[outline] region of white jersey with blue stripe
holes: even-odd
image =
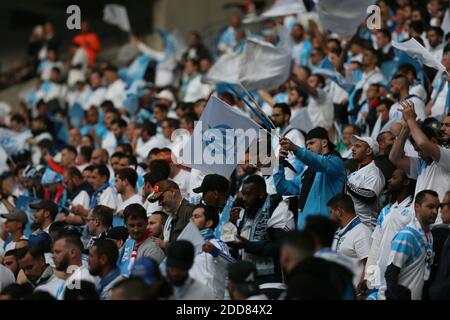
[[[430,232],[425,233],[416,216],[410,223],[395,236],[392,242],[390,256],[388,260],[388,265],[392,264],[400,269],[398,284],[405,286],[411,290],[411,295],[413,300],[417,300],[421,299],[422,292],[424,281],[428,279],[433,258],[433,239]]]

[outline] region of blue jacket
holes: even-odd
[[[307,216],[314,215],[319,215],[329,216],[329,212],[327,206],[327,202],[334,196],[343,192],[346,179],[346,173],[343,161],[338,155],[330,154],[325,156],[319,155],[302,148],[298,148],[294,155],[302,162],[316,171],[316,175],[302,212],[299,216],[297,223],[297,229],[303,229]],[[282,195],[299,195],[302,187],[301,177],[302,173],[291,180],[285,180],[284,166],[280,164],[278,171],[274,175],[275,186],[278,193]]]

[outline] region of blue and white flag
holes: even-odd
[[[14,155],[20,153],[26,149],[28,145],[27,140],[33,136],[30,130],[28,130],[18,133],[12,130],[4,128],[0,128],[0,144],[8,155]]]
[[[230,106],[215,96],[211,96],[204,110],[200,119],[196,124],[192,136],[185,140],[178,161],[179,163],[189,167],[197,169],[203,172],[218,174],[228,178],[237,166],[244,158],[246,150],[255,142],[259,135],[260,131],[260,126],[253,121],[246,115]]]
[[[119,258],[117,264],[118,269],[119,267],[121,274],[125,277],[129,277],[133,262],[132,257],[133,250],[136,242],[132,239],[130,237],[124,244],[122,250],[122,254]]]
[[[103,20],[108,23],[111,24],[115,25],[125,32],[131,32],[131,29],[129,20],[126,7],[121,5],[113,4],[108,4],[104,7],[103,16]]]
[[[418,60],[423,63],[423,64],[435,69],[440,73],[446,72],[445,66],[439,61],[425,48],[418,42],[412,37],[410,40],[398,43],[394,41],[390,41],[393,47],[406,53],[410,56]]]

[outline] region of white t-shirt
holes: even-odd
[[[118,79],[116,81],[111,84],[107,87],[106,92],[104,99],[105,100],[111,100],[114,104],[115,108],[119,109],[123,109],[125,108],[124,104],[123,104],[126,97],[125,89],[126,85],[125,84],[122,80]]]
[[[118,198],[117,194],[112,187],[109,187],[103,191],[98,202],[98,204],[107,206],[113,209],[114,210],[116,210],[118,206]]]
[[[417,158],[410,158],[410,178],[417,179],[415,193],[415,195],[423,190],[430,189],[436,191],[438,194],[441,202],[445,196],[445,194],[450,188],[450,149],[446,149],[442,147],[439,147],[440,151],[440,158],[439,162],[434,161],[428,166],[423,159]],[[435,223],[438,224],[442,222],[441,215],[439,213]]]
[[[329,128],[333,125],[334,112],[334,108],[333,104],[331,100],[328,96],[322,89],[316,88],[318,94],[317,98],[311,95],[308,100],[307,110],[312,123],[314,127],[320,126],[325,128]]]
[[[377,266],[378,266],[376,278],[373,284],[376,288],[385,287],[385,280],[384,275],[391,250],[391,243],[396,234],[412,221],[415,215],[414,212],[414,208],[412,205],[412,197],[408,197],[400,203],[396,202],[385,207],[381,211],[377,221],[377,225],[372,235],[373,244],[377,243],[379,248],[378,249]]]
[[[10,250],[11,250],[15,249],[16,243],[15,241],[13,241],[9,242],[6,246],[4,250],[5,250],[5,253],[9,251]],[[23,236],[19,239],[23,239],[26,240],[29,239],[25,236]]]
[[[425,234],[425,233],[416,217],[410,223],[395,236],[392,242],[390,256],[387,265],[392,264],[400,269],[398,280],[398,284],[409,288],[411,292],[412,300],[420,300],[424,283],[429,277],[433,256],[433,241],[431,233]]]
[[[89,97],[86,101],[82,106],[84,110],[88,110],[92,106],[100,107],[100,104],[105,100],[105,96],[107,91],[105,87],[99,87],[92,91],[92,92]]]
[[[77,65],[81,64],[81,69],[70,69],[69,73],[68,74],[68,84],[69,86],[73,86],[78,81],[84,81],[87,70],[88,64],[88,58],[83,48],[78,48],[73,57],[71,63],[73,65]]]
[[[72,201],[72,206],[81,205],[83,208],[88,209],[89,207],[90,201],[90,197],[88,193],[84,190],[81,190]]]
[[[77,268],[64,282],[61,286],[58,291],[57,299],[62,300],[64,296],[64,292],[66,288],[71,287],[75,287],[76,289],[77,284],[81,281],[85,281],[90,282],[97,286],[98,285],[100,281],[99,277],[95,277],[91,275],[88,268],[84,265],[81,265],[83,266]]]
[[[380,169],[376,166],[374,160],[367,165],[363,167],[355,172],[351,173],[348,177],[348,182],[355,186],[355,187],[362,188],[374,191],[377,196],[379,196],[383,189],[385,184],[385,179],[383,174]],[[356,212],[359,217],[364,224],[373,229],[376,224],[378,210],[377,206],[376,201],[372,204],[370,203],[366,203],[350,195],[352,197],[355,207]]]
[[[158,134],[155,134],[157,135],[151,137],[148,141],[144,142],[141,137],[138,138],[136,147],[136,151],[138,158],[139,161],[144,161],[147,157],[149,152],[154,148],[161,148],[165,146],[167,141],[166,140],[162,135]]]
[[[176,182],[179,187],[181,194],[182,197],[187,199],[189,193],[190,187],[190,185],[191,173],[183,169],[181,169],[177,175],[172,178],[173,181]]]
[[[124,201],[122,201],[122,198],[120,194],[118,197],[118,205],[117,210],[118,212],[124,210],[128,205],[137,203],[138,204],[142,205],[142,198],[140,195],[136,194]]]
[[[410,86],[409,91],[408,93],[411,95],[415,95],[417,96],[425,102],[427,99],[427,93],[424,87],[421,83],[414,83],[414,84]]]
[[[426,119],[425,110],[425,106],[424,102],[421,98],[413,96],[414,97],[410,97],[406,100],[414,103],[414,109],[417,115],[417,119],[422,120]],[[402,110],[403,108],[398,101],[391,106],[391,107],[389,111],[389,118],[390,120],[394,120],[398,122],[401,122],[402,118],[402,112],[398,109]]]
[[[107,150],[109,155],[112,155],[114,152],[117,145],[117,140],[114,134],[110,131],[109,130],[102,141],[101,146],[102,148]]]

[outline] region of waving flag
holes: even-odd
[[[177,160],[180,164],[209,173],[215,173],[225,177],[229,177],[238,164],[244,157],[245,151],[257,138],[260,127],[256,123],[215,96],[211,96],[199,121],[196,125],[192,136],[186,141],[181,151],[181,157]]]
[[[220,56],[216,63],[212,66],[205,77],[203,81],[214,84],[220,83],[239,84],[239,72],[243,55],[242,53],[227,53]]]
[[[108,23],[111,24],[118,26],[120,29],[126,32],[131,32],[131,29],[129,20],[126,7],[120,5],[114,4],[108,4],[104,7],[103,16],[103,20]]]
[[[425,49],[422,45],[413,38],[412,39],[399,43],[393,41],[391,42],[392,46],[406,53],[410,56],[418,60],[424,64],[441,72],[446,72],[446,68],[442,64],[442,63],[432,56],[430,52]]]
[[[304,5],[302,0],[276,0],[272,7],[268,10],[264,12],[261,16],[267,18],[282,16],[302,13],[306,13],[306,9]]]
[[[289,75],[291,63],[291,53],[292,41],[289,32],[287,28],[279,25],[277,31],[279,38],[279,43],[275,46],[268,42],[255,40],[247,40],[240,65],[239,78],[240,82],[246,89],[250,91],[259,89],[270,90],[278,87],[286,81]]]

